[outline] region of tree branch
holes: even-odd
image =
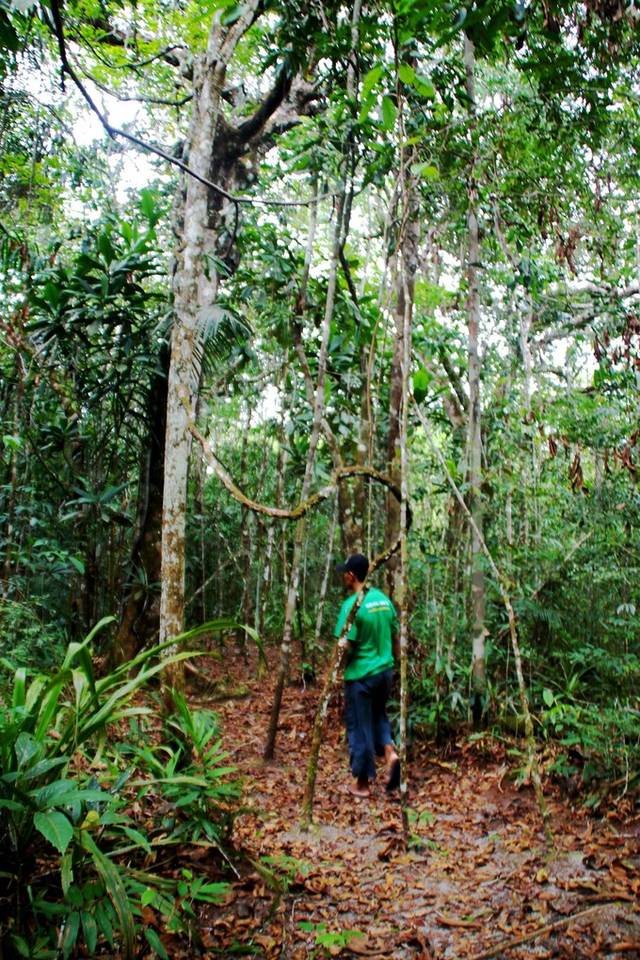
[[[176,157],[169,154],[164,150],[110,124],[107,118],[97,105],[86,87],[69,62],[65,40],[59,0],[51,0],[51,10],[53,18],[54,30],[57,39],[63,75],[67,74],[75,85],[108,134],[113,139],[120,137],[174,165],[233,204],[260,205],[279,207],[308,207],[325,199],[331,198],[335,195],[326,193],[312,199],[300,201],[288,201],[232,195],[217,184],[200,175]]]
[[[193,100],[193,93],[187,94],[179,100],[171,100],[167,99],[150,97],[138,94],[134,95],[120,93],[110,89],[99,81],[88,72],[83,70],[84,75],[99,89],[121,102],[126,102],[135,101],[145,103],[175,107],[180,107]]]
[[[467,396],[463,389],[459,376],[453,367],[447,355],[443,352],[439,357],[441,363],[446,373],[452,388],[463,410],[468,414],[469,401]]]
[[[260,132],[271,117],[286,98],[291,89],[293,78],[287,65],[283,65],[279,71],[273,87],[262,101],[252,116],[238,126],[236,135],[244,144]]]
[[[501,941],[493,947],[471,956],[468,960],[489,960],[505,951],[560,929],[578,920],[594,914],[602,910],[608,904],[602,904],[579,912],[542,927],[524,936]]]
[[[188,426],[189,431],[200,444],[209,463],[220,481],[233,498],[251,511],[280,520],[297,521],[301,519],[311,510],[335,493],[340,483],[357,476],[367,477],[385,486],[396,498],[400,500],[400,491],[396,484],[389,477],[372,467],[365,465],[341,466],[335,469],[328,484],[292,509],[275,507],[253,501],[245,495],[235,483],[232,477],[215,455],[206,439],[190,419]],[[407,525],[407,530],[411,527],[412,516],[409,510]]]
[[[585,304],[588,312],[569,318],[565,325],[549,330],[539,338],[531,343],[538,350],[557,339],[570,336],[576,330],[584,328],[598,317],[600,310],[595,304]],[[590,283],[584,290],[609,299],[609,301],[620,301],[636,295],[640,292],[640,283],[634,282],[619,290],[602,288]]]

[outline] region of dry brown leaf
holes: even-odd
[[[477,919],[473,919],[455,918],[440,912],[436,912],[435,916],[438,920],[440,924],[448,927],[477,928],[481,926]]]

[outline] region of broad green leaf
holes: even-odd
[[[153,951],[164,960],[169,960],[168,955],[156,931],[152,928],[147,926],[144,931],[146,940]]]
[[[41,755],[42,751],[42,745],[30,734],[22,731],[16,739],[14,748],[19,769],[23,769],[29,765],[33,760]]]
[[[439,179],[440,174],[438,168],[434,165],[428,162],[424,162],[420,163],[415,163],[411,165],[410,170],[413,175],[433,180],[435,179]]]
[[[72,851],[67,850],[61,860],[61,883],[63,894],[66,896],[73,882],[74,875],[73,872],[73,864]]]
[[[84,575],[85,571],[85,565],[81,559],[73,556],[69,556],[69,561],[75,568],[79,574]]]
[[[78,911],[72,911],[67,917],[64,924],[61,941],[62,954],[65,960],[67,960],[75,946],[80,926],[80,915]]]
[[[24,441],[21,436],[7,435],[2,435],[2,442],[7,450],[16,451],[20,450],[24,445]]]
[[[144,907],[153,904],[156,898],[156,892],[152,887],[147,887],[143,892],[141,896],[141,905]]]
[[[414,397],[417,403],[422,403],[426,396],[432,377],[424,368],[417,371],[416,372],[413,377],[413,391]]]
[[[37,762],[36,764],[20,774],[19,779],[25,783],[39,778],[50,772],[51,770],[65,766],[69,761],[69,757],[63,756],[61,757],[53,757],[49,759],[45,759]]]
[[[384,67],[381,63],[370,69],[363,79],[362,90],[362,99],[366,99],[384,73]]]
[[[65,670],[60,674],[56,675],[46,686],[42,706],[39,713],[39,719],[35,734],[37,740],[42,741],[49,730],[53,718],[59,707],[58,701],[61,691],[70,678],[69,673]]]
[[[34,826],[60,853],[64,853],[73,836],[73,828],[67,817],[59,811],[50,811],[45,813],[39,812],[34,815]]]
[[[414,84],[416,75],[414,68],[407,64],[400,64],[398,71],[399,77],[402,82],[410,86]]]
[[[414,80],[414,85],[418,93],[422,96],[428,99],[432,99],[435,97],[436,91],[432,81],[425,77],[420,75],[415,75]]]
[[[135,925],[129,901],[120,872],[117,866],[102,853],[88,831],[83,831],[80,836],[82,845],[91,855],[97,871],[105,883],[106,892],[116,912],[118,919],[123,940],[124,956],[129,960],[134,956]]]
[[[381,106],[384,129],[391,130],[395,123],[397,112],[396,106],[393,101],[389,96],[385,95],[382,99]]]
[[[81,918],[84,941],[90,956],[94,955],[97,943],[98,931],[96,920],[92,914],[84,910],[81,913]]]
[[[362,99],[362,101],[358,116],[358,123],[363,123],[368,117],[372,109],[376,102],[376,96],[370,95]]]
[[[147,220],[153,225],[159,220],[161,213],[157,206],[154,194],[151,190],[143,189],[140,195],[140,209]]]
[[[152,853],[152,849],[147,838],[142,833],[135,829],[126,826],[122,828],[125,834],[135,845],[140,847],[150,854]]]
[[[14,677],[14,683],[12,703],[14,708],[26,706],[26,668],[23,667],[16,670]]]
[[[98,901],[95,906],[95,916],[97,924],[102,935],[110,946],[113,947],[114,941],[114,934],[112,920],[110,914],[110,907],[111,905],[102,901]]]

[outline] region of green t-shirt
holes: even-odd
[[[357,611],[355,619],[347,638],[351,643],[347,664],[344,674],[345,680],[355,680],[380,673],[393,667],[392,637],[398,632],[398,621],[395,609],[388,597],[377,588],[365,588],[365,596]],[[349,613],[359,594],[354,593],[345,600],[341,606],[335,631],[335,636],[340,637]]]

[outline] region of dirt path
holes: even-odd
[[[428,744],[414,748],[410,771],[411,842],[407,851],[402,845],[399,803],[385,795],[380,778],[369,801],[360,801],[347,794],[348,773],[343,732],[338,703],[330,711],[321,755],[313,828],[305,835],[298,828],[310,730],[318,694],[317,688],[288,688],[284,699],[277,745],[277,763],[266,767],[260,760],[269,713],[273,672],[262,682],[255,681],[255,665],[226,664],[235,685],[246,684],[247,696],[215,704],[224,722],[224,741],[245,778],[246,811],[237,820],[236,840],[265,871],[251,870],[237,881],[224,909],[211,911],[204,928],[204,945],[214,953],[286,958],[356,956],[411,958],[469,958],[590,909],[586,915],[513,948],[500,947],[494,956],[510,958],[640,958],[640,818],[595,820],[553,796],[549,799],[557,841],[557,855],[548,858],[532,791],[514,788],[502,748],[461,743],[445,758]],[[268,887],[271,870],[287,890],[280,898]]]

